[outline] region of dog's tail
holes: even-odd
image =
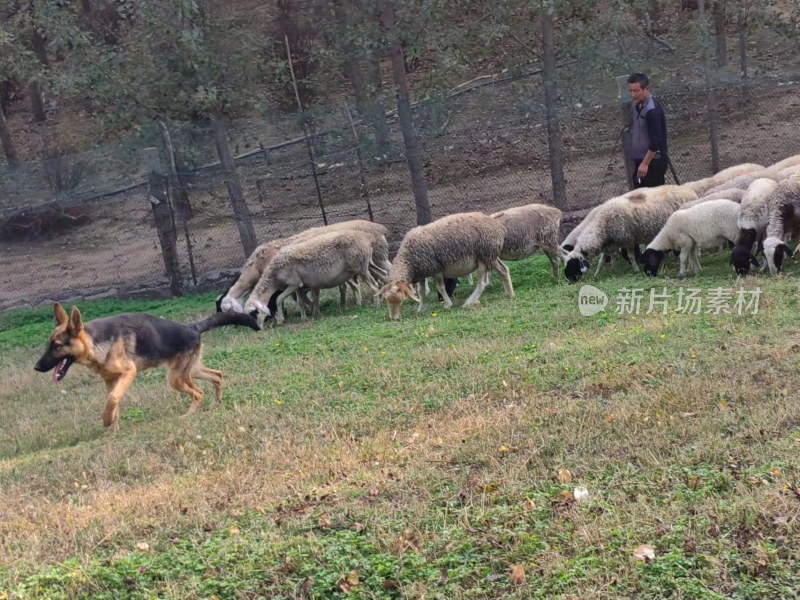
[[[214,328],[231,325],[238,325],[245,326],[257,331],[261,330],[255,318],[248,314],[239,313],[227,311],[222,312],[218,312],[206,319],[187,325],[192,329],[201,334]]]

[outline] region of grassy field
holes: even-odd
[[[678,281],[674,259],[663,278],[652,280],[617,267],[591,283],[610,295],[608,307],[592,317],[580,316],[577,287],[553,281],[542,258],[510,265],[518,297],[506,300],[497,276],[479,308],[445,311],[433,304],[420,316],[408,305],[402,323],[387,322],[385,307],[350,308],[342,315],[329,298],[321,320],[257,333],[229,328],[205,335],[205,363],[226,372],[224,403],[182,420],[190,402],[167,387],[163,370],[140,375],[122,406],[121,433],[109,436],[99,421],[104,402],[102,383],[75,365],[60,387],[32,369],[52,325],[50,308],[0,315],[0,598],[788,598],[800,596],[800,475],[797,459],[800,442],[797,263],[789,264],[788,275],[732,280],[723,255],[707,254],[702,276]],[[705,303],[715,287],[761,291],[757,313],[683,314],[675,311],[680,288],[700,288]],[[212,295],[163,302],[93,303],[82,306],[84,320],[125,310],[145,310],[187,322],[213,310]],[[646,288],[641,315],[617,314],[615,299],[621,288]],[[650,287],[673,294],[667,312],[646,314]],[[574,489],[588,489],[588,497],[576,502]],[[466,283],[457,291],[457,304],[469,293]]]

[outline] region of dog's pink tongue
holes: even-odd
[[[62,369],[66,363],[66,359],[62,360],[64,361],[59,362],[54,370],[53,375],[54,382],[58,385],[60,384],[63,377]]]

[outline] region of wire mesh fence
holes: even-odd
[[[311,122],[313,165],[297,119],[231,123],[231,139],[243,140],[250,150],[234,146],[236,170],[228,173],[217,162],[212,128],[203,125],[169,126],[179,162],[178,174],[192,210],[187,220],[174,213],[171,225],[184,289],[216,289],[232,279],[246,258],[230,199],[229,184],[234,178],[240,183],[259,242],[290,235],[308,227],[354,218],[371,218],[389,227],[392,249],[416,220],[402,137],[395,116],[388,115],[390,152],[377,158],[372,130],[362,122],[353,126],[340,106]],[[0,172],[0,223],[4,258],[0,272],[0,309],[62,299],[169,293],[142,153],[144,146],[156,146],[165,165],[170,157],[160,134],[63,158],[61,191],[55,195],[52,169],[31,163]],[[524,77],[483,85],[423,102],[415,107],[414,117],[422,149],[433,218],[470,210],[490,212],[518,204],[553,201],[546,125],[538,77]],[[590,103],[561,103],[560,112],[567,194],[565,232],[593,206],[629,189],[621,145],[622,113],[614,84]],[[747,161],[767,165],[798,152],[800,135],[792,124],[800,106],[797,83],[730,86],[716,90],[721,167]],[[707,116],[702,89],[656,90],[667,111],[671,160],[680,183],[711,174]]]

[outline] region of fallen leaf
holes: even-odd
[[[347,583],[351,586],[357,586],[360,582],[360,578],[358,573],[356,570],[352,570],[346,579]]]
[[[359,533],[363,532],[365,528],[365,525],[361,523],[357,522],[353,524],[353,530]]]
[[[501,447],[498,447],[498,452],[501,454],[505,454],[509,452],[510,450],[507,446],[503,445],[499,446]]]
[[[387,579],[383,581],[382,585],[383,589],[389,590],[392,589],[398,589],[399,585],[396,581]]]
[[[589,495],[588,489],[584,487],[580,486],[575,488],[573,494],[576,502],[582,502],[588,499]]]
[[[566,484],[572,482],[572,476],[570,471],[566,469],[560,469],[557,471],[558,481],[562,484]]]
[[[644,544],[637,547],[634,551],[634,556],[638,559],[646,563],[652,562],[655,558],[655,551],[653,547],[649,545]]]
[[[510,576],[512,585],[518,585],[522,584],[525,580],[525,571],[522,565],[514,565],[511,569],[511,574]]]
[[[144,542],[140,542],[136,544],[136,548],[141,551],[146,552],[150,550],[150,547],[148,543]]]
[[[233,536],[236,536],[240,534],[240,529],[236,526],[231,526],[228,530],[229,534]]]
[[[536,509],[536,505],[534,501],[530,498],[526,498],[524,502],[524,506],[526,510],[532,511]]]
[[[313,588],[313,580],[307,577],[303,582],[300,588],[300,593],[302,598],[306,598],[310,597],[312,586]]]
[[[728,410],[728,403],[724,401],[722,401],[717,404],[719,410],[724,411]]]
[[[332,523],[330,518],[326,515],[321,515],[318,521],[318,523],[319,527],[325,529],[330,528]]]
[[[701,480],[699,476],[695,474],[687,475],[687,486],[692,490],[696,490]]]

